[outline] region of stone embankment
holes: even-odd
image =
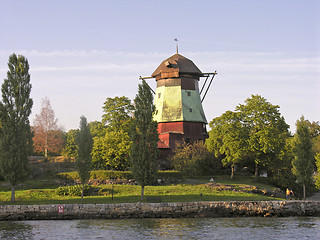
[[[38,220],[77,219],[107,219],[130,218],[167,218],[190,217],[240,217],[259,216],[268,217],[275,216],[279,217],[286,216],[320,216],[320,201],[247,201],[209,202],[190,202],[168,203],[133,203],[111,204],[74,204],[52,205],[0,205],[0,220]]]

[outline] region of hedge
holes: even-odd
[[[133,179],[133,175],[132,175],[131,171],[122,171],[102,170],[94,170],[96,171],[91,171],[90,175],[90,179],[92,180],[101,179],[101,180],[106,179],[125,179],[130,180],[128,179]],[[159,171],[158,174],[158,178],[161,179],[181,179],[182,177],[180,172],[176,171]],[[65,179],[74,180],[79,180],[79,177],[78,172],[62,172],[64,173],[59,173],[58,176]]]

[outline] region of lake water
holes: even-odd
[[[0,239],[100,239],[133,239],[137,240],[144,239],[247,239],[314,239],[320,239],[320,217],[314,217],[261,218],[246,217],[248,218],[203,218],[199,219],[191,218],[167,219],[135,219],[113,220],[82,220],[26,221],[14,221],[0,222]]]

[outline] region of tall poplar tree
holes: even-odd
[[[157,123],[153,119],[153,114],[155,110],[155,107],[153,103],[153,96],[146,82],[143,79],[142,84],[139,84],[138,93],[134,99],[135,107],[134,117],[132,121],[131,127],[130,136],[132,142],[130,159],[132,168],[131,169],[134,177],[138,182],[141,187],[141,199],[143,202],[144,194],[144,187],[151,184],[156,180],[157,172],[157,162],[158,152],[157,145],[159,138],[157,127]]]
[[[90,131],[90,129],[87,123],[87,119],[83,116],[81,116],[80,121],[80,130],[78,134],[77,142],[78,148],[78,155],[76,158],[76,164],[78,171],[78,172],[82,186],[82,192],[81,197],[83,200],[84,190],[84,186],[88,181],[90,178],[91,162],[92,141],[92,137]]]
[[[303,116],[296,122],[296,128],[297,126],[294,142],[294,151],[295,157],[293,161],[293,172],[296,176],[299,184],[301,184],[303,188],[303,199],[306,199],[306,185],[312,183],[312,177],[314,170],[312,144],[310,133],[307,122]]]
[[[1,88],[2,94],[2,100],[0,104],[0,170],[3,177],[11,183],[11,201],[15,202],[15,191],[16,185],[27,179],[29,171],[29,164],[28,157],[32,149],[32,136],[30,128],[29,116],[31,113],[33,102],[30,96],[31,89],[29,69],[29,65],[27,60],[24,56],[13,54],[9,57],[8,65],[9,69],[7,73],[7,77],[4,81]]]

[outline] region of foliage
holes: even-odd
[[[316,153],[318,154],[315,156],[317,171],[315,178],[316,182],[315,183],[317,188],[320,189],[320,153]]]
[[[102,170],[97,170],[93,171],[90,171],[90,178],[91,180],[100,179],[108,179],[112,178],[123,179],[132,179],[133,177],[131,172],[129,171],[120,171]],[[57,175],[65,179],[78,180],[79,180],[79,176],[77,172],[62,172],[64,173],[60,173]]]
[[[183,175],[188,176],[194,176],[206,174],[210,174],[214,168],[214,160],[212,156],[205,145],[204,141],[197,141],[192,143],[181,142],[177,142],[175,147],[173,151],[173,155],[171,156],[171,160],[173,165],[176,170],[180,171]]]
[[[77,169],[82,185],[82,194],[83,192],[84,194],[84,186],[90,178],[90,173],[92,162],[91,154],[92,148],[92,139],[89,127],[88,128],[87,119],[83,116],[81,116],[80,121],[80,128],[78,136],[77,135],[78,154],[76,158],[76,163]],[[83,197],[83,193],[82,195],[82,199]]]
[[[108,97],[104,103],[103,109],[104,113],[102,117],[102,123],[108,126],[113,131],[123,130],[128,132],[131,118],[132,111],[134,110],[134,106],[131,104],[131,100],[124,96],[120,97],[118,97],[110,98]]]
[[[320,135],[316,136],[316,137],[312,139],[313,145],[313,149],[314,153],[320,153]]]
[[[221,161],[224,166],[231,166],[231,179],[233,179],[235,165],[241,162],[244,158],[246,154],[245,150],[246,148],[246,141],[248,137],[248,131],[241,122],[240,113],[228,111],[221,116],[214,119],[210,122],[210,126],[212,129],[209,133],[209,138],[206,142],[209,150],[214,153],[216,157],[223,156]]]
[[[78,155],[78,146],[76,142],[77,137],[79,130],[72,130],[74,129],[70,130],[66,133],[66,144],[62,151],[62,155],[65,157],[70,158],[76,158]]]
[[[83,192],[83,196],[89,196],[93,194],[94,190],[94,189],[92,186],[88,185],[84,185],[83,187],[80,185],[74,185],[70,186],[63,186],[59,187],[56,189],[56,193],[57,195],[66,196],[82,196],[82,190]]]
[[[32,129],[34,134],[33,140],[34,146],[33,144],[34,153],[38,154],[42,154],[45,156],[54,155],[56,156],[61,154],[63,150],[63,148],[65,141],[65,135],[63,131],[59,129],[57,130],[52,130],[48,131],[47,135],[48,139],[48,144],[46,148],[45,145],[42,145],[42,142],[46,142],[45,141],[41,132],[38,128],[33,127]]]
[[[100,137],[104,137],[107,131],[107,127],[102,123],[98,121],[95,121],[88,123],[92,137],[93,138]]]
[[[286,142],[284,148],[281,152],[277,157],[276,161],[273,161],[268,164],[268,169],[272,169],[272,171],[268,172],[268,177],[271,182],[276,186],[282,189],[287,189],[285,188],[293,189],[296,193],[295,184],[296,179],[295,177],[292,173],[292,163],[294,156],[293,148],[294,148],[293,142],[294,138],[290,137],[285,140],[287,141]]]
[[[157,164],[158,153],[157,144],[159,140],[158,132],[157,127],[157,122],[153,121],[153,116],[155,109],[153,102],[153,96],[149,87],[146,82],[142,79],[142,84],[139,84],[138,93],[134,99],[135,107],[134,118],[132,122],[130,133],[130,140],[132,141],[131,150],[131,169],[135,179],[136,179],[141,187],[141,198],[143,201],[144,190],[144,186],[151,184],[156,180],[158,162]]]
[[[313,120],[312,124],[310,121],[306,120],[305,120],[309,130],[312,143],[312,149],[315,155],[316,154],[320,152],[320,123],[318,122],[314,122]]]
[[[265,166],[269,164],[270,161],[277,159],[277,155],[279,155],[283,149],[288,133],[289,126],[286,124],[284,119],[280,114],[278,105],[273,105],[264,98],[258,95],[253,95],[245,101],[245,105],[240,105],[235,109],[241,113],[244,126],[249,132],[249,136],[247,140],[247,145],[246,149],[248,153],[249,157],[253,159],[256,165],[255,173],[255,177],[257,180],[259,165]]]
[[[4,79],[1,90],[2,92],[2,100],[0,103],[0,120],[1,124],[0,135],[0,167],[1,175],[10,182],[12,191],[11,192],[11,201],[15,202],[15,186],[23,181],[28,177],[29,171],[29,163],[28,156],[31,152],[32,140],[32,136],[30,128],[29,117],[32,108],[33,102],[30,96],[31,88],[29,70],[29,65],[27,60],[24,56],[13,54],[9,58],[8,64],[9,70],[7,73],[7,79]]]
[[[98,169],[126,170],[129,168],[129,159],[131,143],[129,137],[128,133],[122,130],[117,131],[111,131],[106,133],[104,137],[98,137],[94,138],[93,148],[92,153],[93,165],[94,169]]]
[[[259,95],[252,95],[251,98],[246,99],[245,104],[241,104],[237,106],[235,112],[228,111],[221,116],[213,120],[210,124],[212,129],[209,134],[208,145],[208,149],[213,152],[216,156],[222,155],[222,161],[225,166],[232,166],[237,163],[241,163],[244,159],[253,161],[255,165],[255,179],[257,180],[259,169],[261,167],[266,167],[271,173],[278,170],[272,167],[283,152],[285,147],[285,141],[289,135],[288,130],[288,126],[278,110],[279,106],[271,104],[264,98]]]
[[[305,120],[303,116],[296,122],[296,130],[294,146],[294,151],[295,157],[293,161],[293,174],[297,177],[298,183],[303,186],[303,194],[305,200],[305,186],[312,183],[312,177],[314,169],[313,168],[313,161],[312,144],[309,129]]]
[[[133,176],[131,171],[121,171],[101,170],[97,170],[95,171],[91,171],[90,174],[90,179],[93,180],[102,179],[100,180],[113,178],[114,179],[125,179],[130,180],[128,179],[133,179]],[[178,171],[174,171],[170,170],[172,171],[158,171],[158,175],[157,173],[158,178],[164,180],[168,179],[172,180],[173,179],[177,180],[182,178],[181,173]],[[64,172],[62,173],[58,173],[58,176],[62,178],[63,179],[75,180],[79,180],[79,176],[77,172]]]
[[[54,153],[56,154],[60,154],[63,148],[64,141],[63,134],[61,128],[59,128],[57,123],[58,119],[55,118],[55,115],[49,100],[46,96],[42,101],[40,114],[36,114],[33,127],[34,135],[33,139],[34,145],[34,151],[38,153],[44,153],[44,157],[48,157],[48,152]]]
[[[94,136],[94,141],[92,154],[93,160],[93,168],[98,169],[127,170],[129,166],[129,159],[131,143],[129,139],[129,127],[131,119],[132,111],[134,108],[129,98],[122,96],[124,97],[107,98],[103,106],[104,112],[102,123],[98,122],[90,123],[92,135]]]

